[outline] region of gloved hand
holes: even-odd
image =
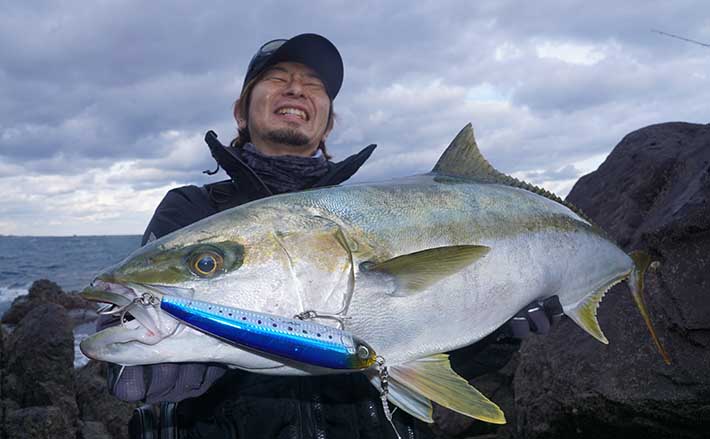
[[[525,338],[532,333],[543,335],[547,334],[552,326],[560,320],[563,312],[558,296],[552,296],[542,301],[533,301],[516,314],[507,324],[507,331],[509,336],[520,339]]]
[[[212,384],[226,372],[227,366],[214,363],[169,363],[141,366],[125,366],[109,363],[107,378],[109,393],[122,400],[130,402],[143,401],[150,403],[165,401],[176,402],[184,399],[198,396],[206,392]],[[97,322],[97,331],[118,324],[118,318],[107,316],[100,316]]]

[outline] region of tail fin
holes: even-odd
[[[629,287],[635,302],[644,320],[653,340],[663,359],[666,364],[671,364],[670,358],[660,342],[657,336],[649,316],[643,295],[644,283],[644,276],[645,272],[651,263],[651,259],[649,255],[642,251],[634,251],[629,254],[635,265],[628,279]]]

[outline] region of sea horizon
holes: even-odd
[[[56,283],[66,292],[79,291],[86,287],[101,270],[118,262],[140,247],[142,235],[120,235],[90,235],[44,236],[0,235],[0,314],[4,313],[15,298],[28,292],[33,282],[40,279],[47,279]]]

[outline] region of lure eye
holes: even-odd
[[[190,269],[197,275],[201,277],[212,277],[223,268],[223,259],[221,255],[213,252],[200,252],[191,258]]]
[[[357,355],[360,359],[364,360],[369,358],[370,356],[370,351],[366,346],[362,345],[359,345],[357,349]]]

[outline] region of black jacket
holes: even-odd
[[[378,393],[362,373],[327,376],[275,376],[254,374],[231,369],[201,396],[180,401],[174,411],[179,438],[344,438],[397,438],[391,426],[385,418]],[[232,150],[223,147],[208,133],[207,139],[214,156],[232,179],[200,187],[186,186],[171,190],[160,203],[143,237],[143,243],[159,237],[223,210],[271,195],[270,191],[253,171],[244,164]],[[375,145],[370,145],[359,153],[339,163],[331,163],[329,172],[312,187],[319,187],[340,184],[354,174],[374,150]],[[393,417],[402,438],[426,438],[434,436],[429,426],[398,409]],[[473,362],[464,362],[469,370],[477,374],[490,367],[498,367],[501,361],[505,364],[509,355],[505,353],[503,360],[479,367]],[[451,359],[454,366],[457,362],[455,354]],[[478,347],[488,344],[481,342]]]

